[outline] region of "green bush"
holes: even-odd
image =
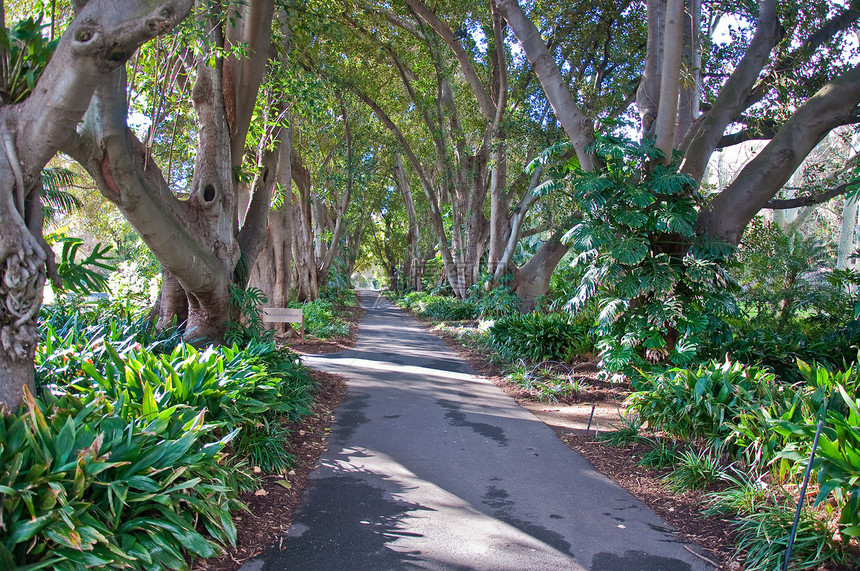
[[[779,571],[783,569],[788,540],[794,519],[796,508],[791,502],[778,505],[769,505],[761,506],[758,511],[744,516],[737,521],[737,554],[744,554],[745,569],[752,571]],[[803,569],[817,568],[825,562],[845,563],[846,558],[825,522],[815,517],[814,513],[804,510],[799,521],[796,538],[792,548],[792,556],[788,569],[796,571]]]
[[[499,318],[519,314],[520,301],[518,297],[512,293],[509,287],[503,285],[492,288],[488,291],[484,291],[482,287],[474,287],[469,289],[475,294],[470,297],[470,301],[474,303],[476,315],[483,318]]]
[[[786,439],[788,443],[778,456],[797,464],[801,468],[806,466],[818,418],[825,418],[825,424],[821,434],[813,465],[820,487],[815,502],[816,506],[832,496],[834,503],[842,509],[838,523],[840,533],[847,538],[860,536],[860,399],[858,395],[858,372],[855,364],[848,372],[833,374],[822,367],[802,367],[805,376],[820,389],[830,389],[822,399],[807,397],[813,406],[807,406],[807,413],[803,419],[798,421],[779,419],[774,421],[776,431]],[[814,405],[821,403],[816,410]]]
[[[694,369],[673,369],[664,374],[653,375],[645,389],[632,394],[629,399],[630,407],[650,428],[687,441],[701,439],[719,450],[735,445],[735,424],[742,415],[770,402],[775,383],[772,373],[762,369],[749,367],[727,361],[721,364],[712,362]]]
[[[536,312],[526,315],[516,315],[499,319],[488,331],[491,346],[502,358],[512,361],[520,358],[530,361],[556,360],[566,362],[577,356],[589,351],[593,348],[593,342],[586,327],[572,322],[566,314],[557,313],[543,314]]]
[[[431,319],[441,321],[456,321],[461,320],[474,319],[476,315],[476,308],[474,303],[468,300],[463,300],[446,296],[426,295],[409,307],[418,315]]]
[[[704,488],[718,479],[722,472],[717,458],[709,451],[687,450],[676,457],[676,464],[671,473],[663,479],[670,491],[681,493],[686,491]]]
[[[305,321],[305,333],[321,339],[325,339],[338,336],[343,336],[349,334],[349,324],[340,319],[335,305],[330,301],[318,299],[311,302],[297,303],[299,302],[290,302],[289,306],[295,308],[299,308],[303,310]]]
[[[219,438],[212,435],[214,425],[205,423],[205,412],[175,405],[148,417],[129,421],[116,414],[114,406],[105,398],[92,393],[82,400],[69,395],[57,398],[48,393],[41,398],[26,394],[26,408],[0,420],[0,567],[8,569],[29,564],[44,568],[74,571],[92,567],[160,569],[186,569],[185,555],[211,557],[221,552],[219,544],[235,544],[236,530],[229,514],[242,506],[235,498],[233,469],[220,465],[220,451],[235,433]],[[196,527],[203,526],[212,539],[207,539]]]
[[[410,309],[414,308],[419,302],[430,296],[427,292],[421,291],[415,291],[407,294],[402,297],[400,303],[397,305]]]
[[[231,512],[241,508],[236,494],[253,486],[256,478],[247,471],[246,457],[265,470],[283,471],[291,458],[285,447],[284,418],[297,419],[311,411],[314,384],[293,353],[264,342],[251,341],[242,347],[223,347],[200,350],[180,342],[174,331],[162,339],[134,314],[102,313],[85,304],[76,312],[63,305],[45,311],[36,358],[40,395],[27,395],[27,408],[0,420],[0,568],[65,569],[97,568],[186,569],[188,557],[212,557],[237,538]],[[230,443],[229,455],[221,452]]]

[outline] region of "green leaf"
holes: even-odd
[[[154,397],[153,389],[149,383],[144,381],[143,386],[143,394],[141,406],[141,416],[146,419],[150,420],[158,414],[158,405]]]

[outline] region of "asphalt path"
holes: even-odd
[[[366,310],[355,349],[303,359],[308,366],[347,377],[348,390],[332,428],[327,449],[312,477],[283,544],[246,563],[240,571],[309,570],[383,571],[391,569],[482,570],[702,571],[714,568],[689,552],[700,548],[681,542],[670,526],[630,494],[593,469],[592,465],[561,442],[555,433],[489,381],[476,375],[469,365],[411,318],[373,291],[361,291],[360,300]]]

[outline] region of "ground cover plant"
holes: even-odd
[[[295,461],[285,449],[285,421],[298,419],[312,411],[314,384],[294,354],[262,339],[239,346],[196,348],[183,342],[173,330],[154,332],[141,312],[76,300],[44,309],[37,360],[37,394],[27,394],[26,407],[0,420],[0,561],[5,568],[79,569],[85,567],[125,567],[145,569],[185,569],[193,557],[212,557],[237,541],[233,515],[242,509],[239,492],[256,486],[255,470],[284,474]]]

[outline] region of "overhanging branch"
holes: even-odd
[[[765,209],[780,210],[810,206],[823,203],[835,197],[845,194],[848,190],[851,183],[845,183],[836,187],[821,194],[794,198],[793,199],[773,200],[768,201],[764,207]]]

